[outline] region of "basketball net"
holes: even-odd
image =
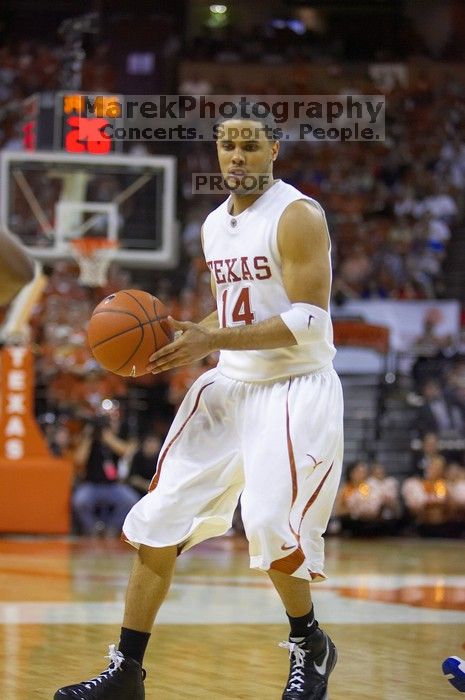
[[[79,266],[80,271],[79,282],[85,286],[94,287],[100,287],[105,285],[107,281],[107,271],[118,247],[118,242],[106,238],[86,237],[69,240],[72,253]]]

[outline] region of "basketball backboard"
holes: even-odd
[[[175,217],[175,185],[176,159],[172,157],[113,155],[68,154],[53,152],[13,152],[5,151],[1,154],[0,209],[0,222],[6,229],[20,238],[34,257],[44,263],[71,257],[69,240],[86,236],[105,237],[118,242],[119,248],[115,254],[115,260],[125,266],[162,268],[173,267],[177,262],[177,223]]]

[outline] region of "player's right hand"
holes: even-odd
[[[150,356],[147,371],[154,374],[195,362],[201,359],[217,349],[213,345],[212,339],[213,335],[209,329],[203,325],[190,322],[182,322],[169,317],[168,320],[176,336],[174,341],[168,344]]]

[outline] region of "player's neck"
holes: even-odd
[[[244,211],[249,207],[267,191],[276,181],[274,178],[266,187],[262,188],[259,192],[246,194],[238,194],[236,193],[231,195],[231,201],[230,214],[236,216],[240,214]]]

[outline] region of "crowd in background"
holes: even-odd
[[[283,143],[276,169],[278,175],[321,203],[327,212],[332,237],[335,274],[333,294],[341,303],[345,298],[422,299],[448,296],[444,287],[443,266],[452,232],[456,230],[463,207],[463,194],[465,185],[465,92],[452,78],[443,85],[432,85],[425,77],[418,86],[395,85],[387,97],[386,141],[373,144],[362,142]],[[198,230],[206,211],[216,200],[201,201],[200,196],[190,194],[191,172],[216,172],[216,153],[201,143],[191,150],[181,167],[187,219],[183,238],[190,254],[199,254]],[[373,84],[365,89],[377,94],[378,88]]]
[[[369,74],[367,65],[359,69],[359,77],[350,70],[344,87],[344,66],[332,65],[326,70],[337,70],[339,91],[343,93],[362,91],[368,94],[387,93],[386,140],[368,144],[364,142],[283,143],[276,173],[306,194],[319,200],[327,211],[332,236],[335,271],[333,294],[340,301],[350,298],[422,299],[448,296],[444,287],[443,266],[451,234],[456,230],[462,213],[465,182],[465,87],[451,72],[446,80],[435,80],[425,72],[410,81],[393,81],[388,90]],[[13,50],[6,46],[0,48],[0,148],[17,149],[21,147],[21,112],[23,99],[34,92],[57,89],[60,75],[60,48],[34,42],[22,42]],[[184,146],[179,165],[181,198],[178,209],[183,226],[185,264],[189,266],[187,288],[196,293],[197,276],[204,271],[198,261],[200,254],[199,228],[205,215],[219,201],[215,196],[191,194],[191,172],[214,172],[218,169],[213,144],[195,143]],[[104,47],[84,64],[83,89],[112,89],[114,78]],[[193,95],[200,86],[206,92],[221,93],[227,86],[210,82],[199,77],[177,85],[182,93],[189,87]],[[243,90],[250,94],[279,94],[286,87],[270,81],[251,85],[244,76]],[[305,62],[294,94],[308,94],[312,88],[311,73],[305,74]],[[145,142],[141,147],[150,152],[157,151],[154,144]]]
[[[333,301],[341,305],[347,299],[426,299],[447,296],[443,268],[451,235],[461,235],[460,218],[464,208],[465,172],[465,88],[453,75],[438,84],[426,74],[412,82],[393,82],[387,94],[386,141],[375,143],[289,143],[282,146],[275,173],[321,203],[328,214],[334,268]],[[122,516],[149,485],[158,451],[171,419],[187,389],[215,358],[164,375],[125,380],[100,370],[87,348],[85,326],[94,305],[106,294],[138,284],[138,280],[112,265],[107,287],[94,290],[79,285],[77,267],[64,262],[54,265],[47,289],[32,318],[32,340],[37,356],[37,411],[54,454],[73,457],[78,485],[74,493],[75,530],[88,534],[119,532]],[[417,357],[413,370],[414,401],[418,407],[412,431],[426,441],[426,451],[412,468],[412,474],[401,483],[389,475],[389,465],[359,463],[348,466],[330,530],[361,534],[395,534],[413,528],[422,534],[463,535],[465,518],[465,471],[460,456],[441,454],[436,448],[429,454],[428,440],[455,433],[463,435],[465,424],[465,359],[458,353],[452,360],[433,335],[414,351]],[[175,318],[197,321],[213,309],[209,272],[203,260],[199,233],[204,217],[221,199],[191,194],[191,172],[216,172],[216,155],[212,144],[191,144],[179,162],[180,194],[179,210],[182,221],[182,284],[173,283],[169,274],[156,274],[151,291],[161,297]],[[21,149],[20,119],[22,100],[33,92],[58,89],[61,48],[36,42],[23,42],[12,48],[0,47],[0,148]],[[246,43],[229,42],[227,46],[211,46],[206,39],[195,41],[184,50],[191,60],[215,56],[226,63],[245,59],[273,64],[273,55],[263,56],[265,38],[259,34]],[[114,75],[104,49],[84,63],[83,88],[114,90]],[[300,67],[298,82],[292,91],[307,93],[304,60],[312,58],[292,50],[276,53]],[[223,93],[229,86],[210,82],[199,76],[178,89],[195,93],[195,82],[206,93]],[[361,67],[364,92],[380,93],[377,82]],[[256,92],[276,94],[282,86],[271,83],[253,86]],[[352,74],[347,76],[347,91],[358,83]],[[145,150],[155,152],[150,143]]]
[[[339,492],[329,530],[331,534],[339,533],[358,536],[369,536],[409,534],[419,534],[423,536],[460,537],[465,536],[465,468],[459,461],[447,458],[429,444],[423,447],[422,455],[414,472],[402,481],[388,474],[383,464],[375,463],[370,466],[364,461],[355,462],[347,466],[344,481]],[[437,440],[435,434],[429,434],[429,442],[433,443]]]

